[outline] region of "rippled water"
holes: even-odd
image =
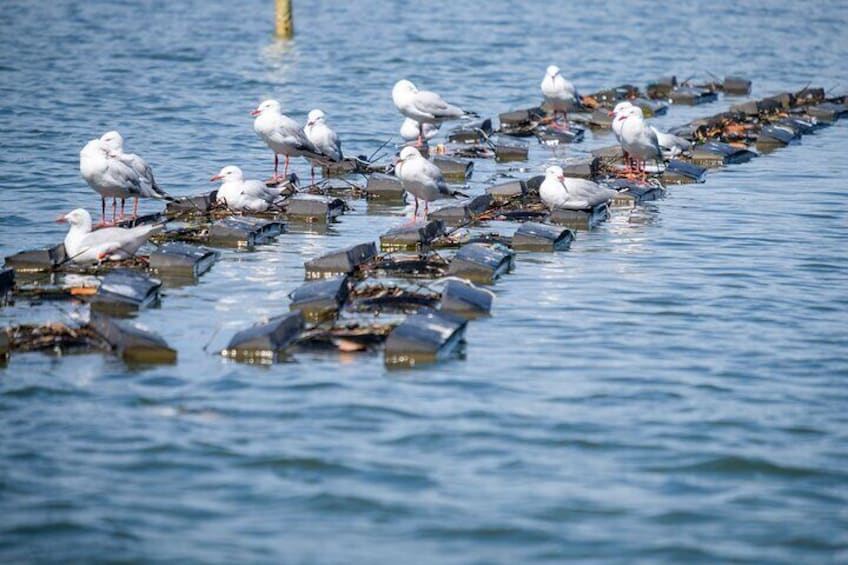
[[[362,200],[328,233],[290,233],[252,253],[231,251],[195,286],[168,289],[161,308],[142,312],[138,319],[180,350],[178,366],[130,370],[111,357],[18,355],[0,373],[0,557],[5,562],[52,561],[516,563],[565,561],[836,562],[848,560],[848,404],[845,149],[848,131],[844,123],[804,138],[802,144],[709,175],[707,184],[672,188],[667,198],[580,235],[569,253],[520,255],[516,270],[497,285],[494,318],[468,326],[466,357],[423,370],[387,373],[380,355],[299,354],[292,363],[262,368],[231,363],[211,354],[235,330],[288,307],[287,293],[303,281],[302,261],[337,247],[371,239],[400,220],[400,207],[371,216]],[[115,127],[153,165],[162,185],[177,196],[209,188],[207,179],[225,164],[240,164],[252,177],[270,173],[271,157],[252,131],[249,112],[259,100],[273,95],[300,121],[311,107],[323,107],[349,153],[371,153],[400,126],[388,90],[404,76],[486,116],[536,102],[544,67],[556,61],[583,91],[665,75],[745,74],[754,81],[754,97],[812,84],[845,90],[847,8],[837,0],[809,4],[652,2],[590,4],[452,3],[313,2],[295,2],[296,40],[277,44],[270,39],[271,2],[101,2],[3,2],[0,6],[0,255],[59,241],[65,232],[49,220],[76,205],[96,209],[98,200],[78,176],[78,151],[87,139]],[[554,155],[535,145],[526,170],[479,160],[469,190],[480,192],[496,174],[537,175]],[[74,314],[49,306],[0,311],[2,324]],[[673,109],[656,124],[665,127],[724,109],[733,99],[702,107]],[[558,157],[574,156],[611,141],[610,133],[588,134],[585,143],[559,151]]]

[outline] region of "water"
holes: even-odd
[[[195,286],[168,289],[161,308],[142,312],[138,319],[179,350],[179,365],[129,370],[112,357],[18,355],[0,373],[0,559],[5,562],[53,561],[514,563],[535,561],[840,562],[848,561],[846,295],[845,124],[837,124],[795,146],[709,175],[707,184],[672,188],[666,199],[581,234],[568,253],[521,255],[515,272],[497,285],[494,318],[469,325],[467,356],[425,370],[388,373],[379,355],[298,355],[294,362],[267,368],[230,363],[212,354],[233,332],[264,316],[287,310],[287,293],[303,281],[302,261],[343,245],[369,240],[400,220],[400,207],[372,216],[362,201],[327,233],[290,233],[252,253],[231,251]],[[847,8],[842,2],[709,4],[637,2],[545,7],[496,0],[488,3],[405,3],[403,10],[377,1],[294,3],[297,38],[287,45],[270,40],[271,2],[245,2],[236,12],[227,2],[3,2],[0,41],[0,255],[57,242],[65,233],[51,218],[80,204],[95,211],[98,200],[78,176],[78,151],[87,139],[115,127],[153,165],[163,187],[177,195],[200,191],[224,164],[239,164],[252,177],[269,175],[272,157],[252,131],[249,110],[270,95],[301,121],[311,107],[323,107],[349,154],[370,154],[400,126],[388,91],[403,76],[485,115],[538,102],[538,86],[547,65],[555,61],[584,91],[668,74],[743,73],[754,80],[754,97],[812,84],[845,89]],[[524,177],[542,172],[552,151],[534,145],[526,171],[478,160],[470,192],[478,193],[500,172]],[[75,315],[48,306],[0,311],[2,324]],[[656,124],[663,128],[726,108],[731,99],[703,107],[674,109]],[[612,140],[601,132],[559,154],[573,157]]]

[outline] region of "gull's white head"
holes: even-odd
[[[77,208],[66,214],[57,218],[56,223],[68,223],[73,228],[81,228],[85,231],[91,231],[92,220],[88,211],[82,208]]]
[[[546,75],[552,78],[554,77],[560,73],[560,69],[558,66],[554,65],[549,65],[551,66],[548,66],[546,71]]]
[[[307,126],[311,126],[317,123],[325,123],[325,114],[322,110],[318,109],[314,109],[309,112],[307,119]]]
[[[402,148],[399,156],[398,163],[404,162],[410,159],[422,158],[421,154],[417,148],[410,146]]]
[[[622,110],[620,115],[627,117],[632,117],[634,116],[640,119],[644,119],[644,115],[641,107],[633,105],[627,107]]]
[[[546,179],[554,179],[560,182],[564,179],[564,174],[563,169],[559,166],[554,165],[547,168],[545,174]]]
[[[267,113],[280,113],[281,105],[277,100],[267,99],[262,102],[258,105],[256,109],[251,112],[251,116],[258,116]]]
[[[621,114],[627,109],[633,107],[632,103],[628,101],[623,101],[616,104],[616,105],[610,114],[611,117]]]
[[[121,135],[118,131],[113,130],[105,133],[100,137],[100,140],[107,149],[116,152],[122,151],[123,143],[123,139]]]
[[[412,82],[405,79],[397,81],[392,90],[392,94],[393,98],[399,95],[405,95],[412,94],[418,92],[418,90]]]
[[[210,179],[210,182],[221,181],[224,183],[243,180],[243,172],[239,167],[230,165],[232,166],[226,166],[221,169],[218,174]]]
[[[81,156],[89,156],[100,155],[102,156],[108,154],[109,150],[104,143],[100,138],[96,138],[89,141],[80,152]]]

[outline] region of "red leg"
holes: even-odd
[[[139,197],[137,195],[134,200],[134,204],[132,216],[132,219],[136,219],[138,216]]]
[[[102,227],[106,225],[106,209],[105,198],[101,196],[101,218],[99,224],[97,224],[97,227]]]
[[[289,163],[290,157],[287,155],[286,154],[285,160],[284,177],[288,178],[288,173]]]

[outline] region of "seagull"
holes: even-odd
[[[120,161],[134,170],[140,178],[141,193],[134,196],[135,200],[132,217],[137,217],[139,196],[173,201],[172,197],[159,187],[154,178],[151,167],[145,160],[136,154],[123,152],[123,139],[120,133],[114,130],[105,133],[100,138],[107,150],[109,157]]]
[[[110,196],[113,200],[112,205],[112,224],[116,221],[117,208],[116,199],[121,198],[121,218],[123,218],[124,202],[127,197],[142,195],[141,179],[135,170],[120,160],[109,157],[109,150],[101,139],[93,139],[88,142],[80,152],[80,173],[89,186],[101,195],[101,220],[99,226],[106,225],[105,214],[105,199]]]
[[[621,126],[621,134],[620,143],[623,150],[633,159],[637,160],[637,172],[641,174],[643,182],[646,177],[645,162],[652,159],[659,164],[665,161],[656,134],[645,122],[640,108],[633,106],[622,111],[627,115]]]
[[[308,139],[323,156],[333,162],[340,162],[343,158],[341,143],[336,132],[327,125],[325,119],[325,113],[319,109],[315,109],[309,112],[304,132]],[[311,170],[312,184],[315,184],[314,172],[315,162],[311,162]]]
[[[657,138],[658,143],[665,157],[669,159],[676,157],[678,155],[691,149],[691,142],[681,137],[672,134],[659,131],[655,127],[650,126]]]
[[[417,148],[409,146],[404,148],[395,164],[394,174],[399,178],[404,189],[415,197],[414,219],[418,214],[418,199],[425,200],[424,214],[427,215],[429,202],[435,200],[467,195],[457,191],[450,190],[439,168],[421,155]]]
[[[283,154],[285,158],[284,177],[288,172],[290,157],[303,156],[312,159],[320,159],[321,155],[296,121],[281,113],[281,107],[278,101],[270,99],[262,102],[250,115],[255,116],[254,125],[254,130],[266,143],[274,153],[274,173],[273,180],[278,180],[278,155]]]
[[[449,104],[437,93],[429,91],[419,91],[411,81],[403,79],[398,81],[392,89],[392,98],[394,104],[401,114],[419,122],[418,146],[422,146],[424,134],[423,130],[424,124],[440,125],[446,121],[458,119],[473,115],[456,106]]]
[[[546,169],[545,178],[539,189],[540,196],[544,204],[550,209],[561,208],[575,210],[585,210],[609,201],[617,192],[589,180],[564,176],[561,166],[551,166]]]
[[[109,227],[92,231],[92,220],[89,212],[79,207],[65,215],[59,217],[56,221],[60,223],[68,223],[70,228],[64,240],[65,249],[68,260],[77,263],[91,263],[106,260],[116,261],[132,257],[150,236],[162,229],[163,224],[150,224],[142,225],[131,228]]]
[[[609,117],[613,118],[611,128],[619,144],[621,143],[621,129],[632,108],[637,108],[630,101],[622,101],[617,104],[612,111],[609,112]],[[625,165],[625,172],[629,173],[633,167],[630,156],[626,150],[622,147],[623,157]],[[641,114],[641,109],[638,110]]]
[[[657,137],[658,143],[666,158],[672,158],[682,153],[691,149],[691,142],[681,137],[672,134],[661,132],[653,126],[649,126]],[[614,118],[612,124],[612,130],[620,143],[621,137],[621,129],[625,120],[630,114],[624,110],[635,113],[644,118],[644,115],[641,108],[632,104],[626,100],[617,104],[613,110],[609,115]],[[628,157],[625,153],[625,161]],[[635,110],[629,110],[631,108],[635,108]]]
[[[417,140],[421,134],[422,141],[428,140],[435,136],[438,133],[440,125],[427,123],[423,124],[411,118],[405,118],[400,129],[400,134],[403,139],[408,142]]]
[[[574,85],[563,77],[560,73],[560,69],[555,65],[550,65],[547,69],[544,77],[540,85],[541,90],[546,102],[552,106],[554,111],[554,123],[556,124],[557,113],[562,113],[563,117],[564,125],[555,127],[561,127],[566,130],[568,129],[567,114],[568,110],[574,107],[582,107],[581,98]]]
[[[621,135],[621,128],[625,119],[629,115],[624,111],[635,106],[630,101],[622,101],[617,104],[611,112],[609,112],[609,117],[613,118],[611,128],[617,139],[620,143]]]
[[[244,180],[242,171],[239,167],[230,165],[222,168],[218,174],[211,178],[210,182],[223,181],[217,192],[216,201],[225,204],[229,210],[244,212],[260,212],[267,211],[275,201],[279,199],[281,195],[279,191],[268,187],[264,182],[257,180]]]

